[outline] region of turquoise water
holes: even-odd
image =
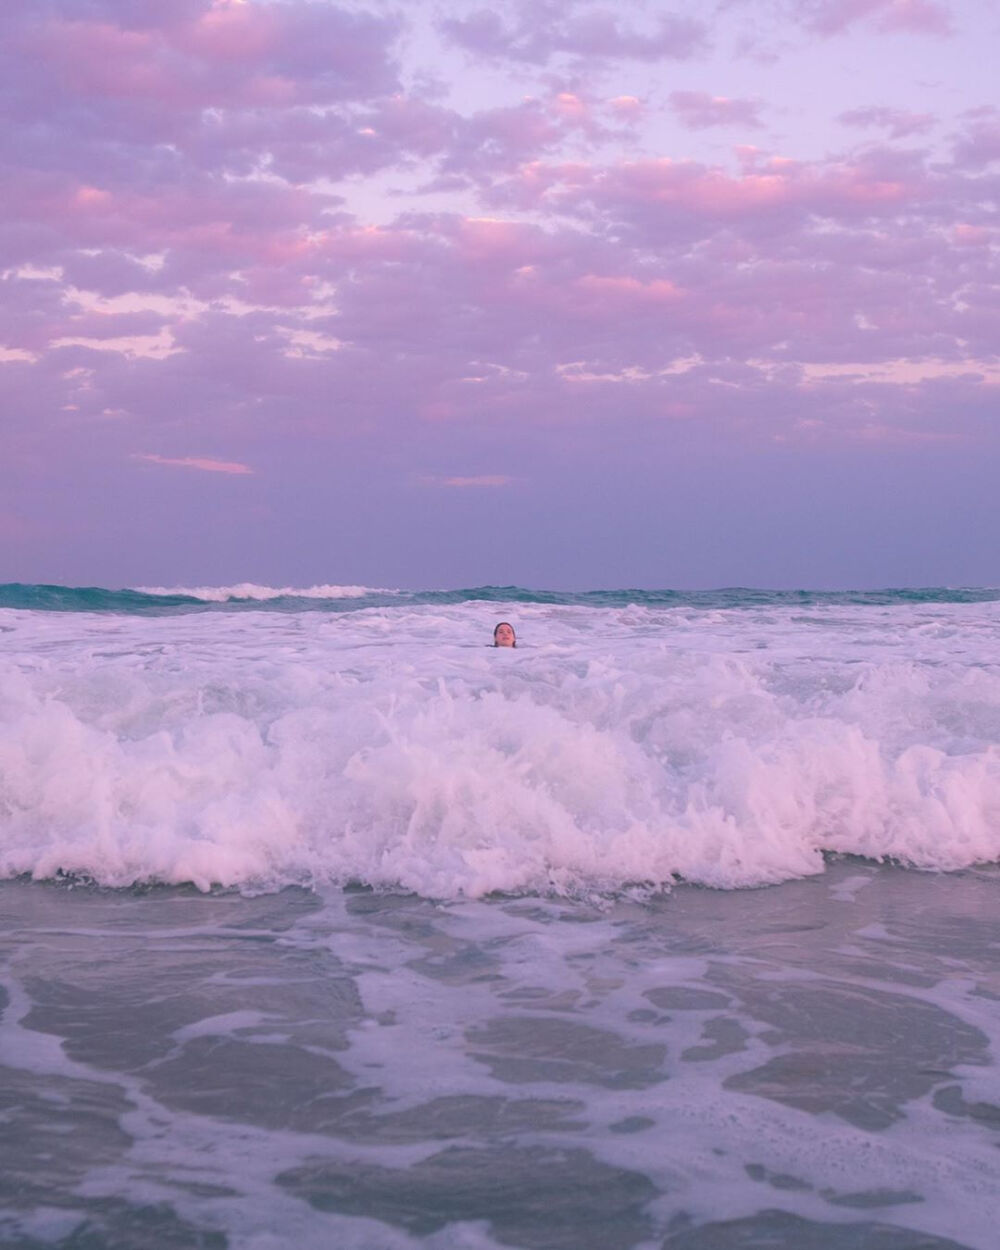
[[[12,583],[0,585],[0,609],[164,615],[198,611],[344,612],[403,605],[449,605],[492,602],[611,608],[633,604],[646,607],[685,607],[707,610],[792,606],[875,606],[980,603],[1000,600],[1000,588],[946,588],[942,587],[863,590],[772,590],[735,587],[711,590],[627,589],[572,591],[535,589],[513,586],[487,586],[446,590],[395,590],[355,587],[320,587],[285,591],[256,586],[213,588],[204,595],[195,590],[147,590]]]

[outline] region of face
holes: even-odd
[[[494,639],[495,645],[505,647],[513,647],[515,644],[515,631],[508,623],[502,623],[495,629]]]

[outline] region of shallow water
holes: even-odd
[[[852,860],[831,864],[824,875],[761,890],[725,892],[682,886],[663,899],[601,906],[540,896],[436,903],[408,894],[293,889],[254,898],[174,887],[122,890],[14,881],[0,885],[5,1002],[0,1028],[4,1129],[0,1142],[0,1237],[5,1245],[83,1247],[517,1247],[820,1250],[994,1250],[1000,1197],[1000,1079],[1000,924],[996,913],[997,869],[928,875]]]

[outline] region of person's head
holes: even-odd
[[[516,647],[516,637],[514,629],[508,622],[502,621],[496,625],[493,632],[494,644],[495,647]]]

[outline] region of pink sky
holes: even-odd
[[[997,219],[1000,114],[993,79],[1000,18],[983,0],[722,0],[716,5],[533,0],[490,10],[474,0],[336,4],[321,0],[5,0],[0,20],[4,112],[0,343],[0,580],[107,584],[230,582],[597,586],[1000,584]]]

